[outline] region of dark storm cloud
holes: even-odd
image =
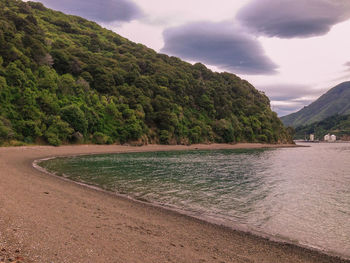
[[[97,22],[130,21],[139,17],[143,14],[142,13],[138,6],[134,3],[128,0],[65,0],[40,0],[44,5],[50,8],[61,11],[66,13],[80,16]]]
[[[161,51],[165,53],[180,57],[189,60],[202,62],[206,64],[216,66],[220,68],[234,73],[249,74],[272,74],[276,73],[277,65],[272,62],[265,54],[263,49],[259,42],[253,37],[246,34],[240,30],[232,26],[228,23],[197,22],[165,30],[163,34],[165,44]]]
[[[283,116],[297,111],[303,107],[310,104],[328,89],[313,89],[308,86],[304,85],[299,85],[281,84],[279,85],[261,86],[256,87],[260,90],[264,91],[271,101],[273,106],[273,110],[277,112],[279,116]]]
[[[291,38],[298,37],[303,38],[324,35],[330,30],[333,25],[346,20],[350,18],[350,0],[260,0],[253,0],[240,10],[237,16],[237,20],[243,25],[247,27],[255,33],[270,37]]]

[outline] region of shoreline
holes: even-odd
[[[255,236],[257,238],[258,238],[279,244],[286,245],[295,246],[304,249],[313,251],[327,256],[334,257],[346,260],[350,260],[350,257],[349,257],[319,248],[306,245],[299,244],[297,241],[289,240],[286,238],[270,235],[266,233],[254,230],[246,226],[244,227],[240,225],[233,226],[222,221],[211,218],[210,217],[198,216],[188,211],[172,206],[137,198],[130,195],[126,193],[121,193],[117,191],[113,192],[113,191],[106,190],[96,185],[81,181],[75,180],[70,179],[64,176],[53,173],[40,166],[40,162],[57,158],[66,157],[70,157],[92,155],[97,155],[95,154],[82,154],[84,155],[63,156],[59,156],[40,159],[34,160],[33,167],[39,171],[55,177],[65,181],[71,182],[79,185],[93,190],[102,192],[106,194],[133,201],[148,206],[166,210],[170,212],[176,213],[180,215],[206,223],[212,224],[229,231],[239,232],[243,234]],[[309,147],[307,146],[296,146],[299,147]],[[290,146],[285,147],[278,147],[281,148],[286,148]],[[233,221],[231,222],[233,223],[239,224]],[[199,150],[197,149],[189,149],[192,150]],[[237,148],[240,149],[245,149],[243,148]]]
[[[173,239],[168,248],[159,255],[155,255],[147,250],[142,252],[143,257],[139,258],[135,255],[124,259],[128,261],[110,261],[115,262],[192,262],[193,258],[201,259],[201,253],[197,253],[198,248],[184,249],[185,245],[176,245],[182,235],[189,234],[193,228],[186,227],[186,222],[199,231],[193,233],[197,243],[206,244],[207,249],[216,247],[216,251],[206,251],[207,258],[202,256],[203,262],[219,262],[219,258],[224,259],[220,262],[271,262],[282,257],[291,262],[350,262],[337,256],[323,251],[303,247],[299,245],[286,243],[269,239],[263,236],[257,236],[256,233],[244,232],[235,228],[209,222],[202,218],[194,217],[180,211],[155,204],[131,198],[125,195],[117,194],[92,186],[87,187],[83,183],[75,182],[60,176],[48,176],[31,167],[33,169],[31,177],[39,177],[38,180],[52,183],[54,187],[61,188],[65,191],[69,189],[82,194],[93,195],[92,202],[102,201],[103,204],[109,207],[120,215],[120,209],[115,208],[115,203],[124,203],[128,208],[123,211],[123,216],[134,215],[133,220],[140,221],[134,223],[133,227],[127,229],[124,233],[125,240],[132,240],[138,244],[139,239],[134,239],[133,232],[137,229],[147,233],[146,229],[149,224],[156,228],[165,224],[169,228],[181,233],[180,237]],[[44,146],[0,148],[0,158],[7,152],[12,152],[13,157],[20,154],[19,162],[24,161],[26,165],[21,165],[23,169],[28,169],[28,164],[32,165],[39,159],[65,156],[112,153],[155,151],[186,150],[244,149],[265,148],[276,148],[282,146],[280,145],[252,144],[225,145],[221,143],[212,145],[172,146],[164,146],[154,145],[137,147],[133,146],[103,146],[89,145],[56,147]],[[104,243],[100,252],[104,255],[99,257],[97,261],[88,261],[94,257],[83,252],[85,260],[79,259],[79,255],[69,254],[66,250],[61,250],[63,261],[57,261],[59,257],[57,252],[54,258],[45,253],[38,258],[46,261],[50,258],[52,262],[99,262],[112,259],[114,255],[126,256],[119,251],[107,253],[109,243]],[[36,249],[29,249],[25,245],[21,250],[24,258],[32,259],[37,249],[42,252],[48,249],[44,243]],[[55,228],[55,224],[65,228],[63,223],[54,218],[50,218],[54,224],[50,227]],[[201,232],[211,231],[211,236],[215,236],[214,240],[219,241],[213,243],[208,237]],[[59,202],[73,202],[72,198],[58,199],[54,201],[59,207]],[[155,236],[163,241],[169,241],[168,235],[160,234]],[[155,239],[149,237],[146,243],[151,243],[152,248],[157,247],[156,251],[161,247],[150,240]],[[1,236],[4,225],[0,220],[0,250],[3,242]],[[141,220],[139,210],[152,218]],[[235,244],[236,249],[223,252],[227,246],[233,248],[231,243]],[[161,216],[150,216],[155,209]],[[30,245],[24,237],[22,241],[17,243]],[[5,203],[4,198],[0,194],[0,204]],[[142,248],[147,244],[140,244],[133,249]],[[0,190],[3,173],[0,169]],[[58,235],[55,241],[62,241],[62,236]],[[242,245],[242,240],[249,241],[247,246]],[[281,145],[284,147],[300,147],[295,145]],[[88,223],[96,224],[100,217]],[[111,220],[107,226],[112,227],[115,222]],[[107,230],[98,240],[109,234]],[[49,197],[52,193],[48,191],[43,193]],[[170,257],[176,257],[177,261],[171,261]],[[81,234],[80,231],[72,231],[77,235]],[[84,228],[84,233],[92,230]],[[164,255],[168,256],[167,260],[163,261]],[[144,256],[151,258],[149,261],[145,260]],[[182,225],[182,230],[178,228],[178,224]],[[175,253],[171,253],[172,250],[180,250]],[[0,160],[0,168],[4,165]],[[168,220],[173,222],[170,224],[166,224]],[[237,250],[238,245],[244,247]],[[15,162],[10,155],[10,161]],[[114,221],[124,221],[116,218]],[[79,216],[85,214],[80,211]],[[80,246],[87,246],[80,242]],[[24,262],[38,262],[29,260]],[[241,257],[236,257],[238,252]],[[108,205],[104,204],[108,199]],[[194,239],[190,236],[186,239]],[[223,241],[221,235],[225,236]],[[257,252],[252,254],[251,250]],[[243,260],[249,258],[249,261]],[[279,262],[288,262],[283,260]],[[42,210],[46,210],[43,206]]]

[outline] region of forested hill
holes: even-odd
[[[316,139],[322,140],[325,135],[329,133],[336,135],[338,139],[350,141],[350,115],[334,115],[323,120],[319,122],[317,122],[304,126],[297,127],[295,130],[295,139],[301,139],[308,138],[309,134],[314,134]]]
[[[308,106],[295,113],[285,116],[281,118],[285,125],[290,126],[296,127],[311,124],[315,122],[321,121],[331,116],[336,115],[343,115],[350,114],[350,81],[344,82],[331,89],[314,102]]]
[[[270,109],[269,99],[247,82],[232,74],[226,73],[214,73],[201,64],[192,65],[174,57],[160,54],[140,44],[136,44],[94,23],[75,16],[70,16],[46,8],[39,3],[10,0],[0,0],[0,143],[48,143],[54,145],[77,142],[84,143],[161,143],[165,144],[211,142],[289,142],[290,138],[281,122]]]

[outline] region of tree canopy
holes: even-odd
[[[277,116],[270,108],[269,99],[246,81],[233,74],[213,72],[200,63],[192,65],[177,58],[157,53],[143,45],[134,43],[92,22],[76,16],[71,16],[48,9],[39,3],[14,0],[0,0],[0,144],[12,141],[31,143],[45,143],[57,145],[79,141],[98,143],[123,143],[127,142],[171,144],[217,142],[264,142],[273,143],[290,141],[290,136]]]
[[[304,139],[306,136],[307,140],[310,134],[314,134],[316,139],[322,140],[325,135],[329,133],[336,135],[340,139],[346,140],[350,140],[350,115],[335,115],[318,122],[315,122],[311,124],[303,126],[300,126],[295,129],[295,139]]]

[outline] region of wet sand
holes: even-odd
[[[119,146],[103,146],[89,145],[56,147],[44,146],[0,148],[0,261],[8,262],[10,256],[12,261],[25,262],[136,262],[144,263],[151,262],[302,262],[350,262],[292,245],[277,243],[266,239],[213,224],[171,211],[90,188],[43,173],[32,167],[34,160],[48,157],[83,154],[198,149],[222,149],[276,147],[276,145],[246,144],[228,145],[210,144],[212,145],[164,146],[152,145],[139,147]]]

